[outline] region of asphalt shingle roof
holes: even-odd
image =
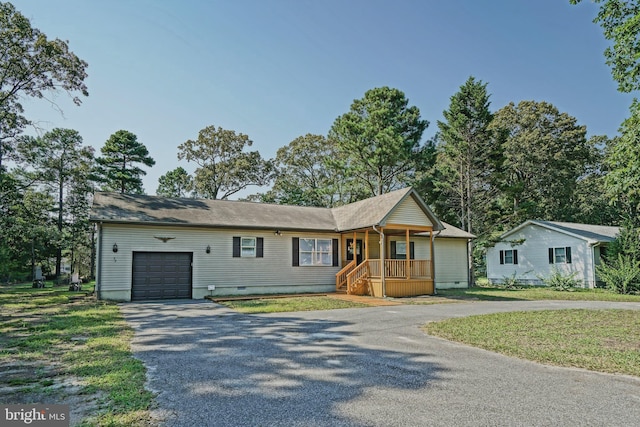
[[[406,188],[332,209],[236,201],[181,198],[170,198],[154,196],[99,192],[95,194],[91,214],[91,220],[97,222],[199,226],[262,228],[289,230],[344,231],[365,228],[382,223],[387,215],[406,197],[413,197],[434,224],[434,230],[442,229],[441,224],[411,188]]]
[[[536,220],[531,222],[556,229],[580,236],[587,240],[602,242],[609,242],[614,240],[619,232],[619,227],[576,223],[547,221],[540,221]]]

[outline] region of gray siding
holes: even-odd
[[[177,227],[162,227],[104,224],[102,238],[103,253],[100,257],[101,266],[100,291],[103,298],[130,300],[132,272],[132,253],[136,251],[167,252],[193,252],[193,298],[201,298],[209,294],[218,295],[294,292],[325,292],[335,288],[335,274],[339,271],[339,267],[314,266],[292,267],[292,237],[321,238],[341,238],[338,233],[283,233],[280,237],[269,231],[229,230]],[[264,238],[264,258],[232,258],[233,236]],[[175,237],[165,243],[155,237]],[[112,253],[112,247],[115,242],[118,246],[118,253]],[[207,291],[210,285],[217,286],[214,292]],[[207,245],[211,247],[211,253],[206,253]]]

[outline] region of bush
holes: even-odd
[[[569,274],[564,274],[556,268],[554,266],[551,271],[551,274],[547,277],[538,276],[539,279],[546,285],[556,290],[563,291],[571,290],[576,287],[582,287],[582,281],[574,278],[579,272],[573,272]]]
[[[505,276],[504,275],[503,280],[499,285],[499,286],[505,289],[519,289],[523,286],[519,279],[516,278],[516,274],[515,272],[510,276]]]
[[[617,258],[611,261],[604,262],[596,267],[596,271],[601,280],[605,283],[608,288],[618,293],[623,294],[634,293],[640,291],[640,261],[635,260],[631,257],[633,256],[618,254]]]

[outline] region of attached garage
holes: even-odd
[[[175,299],[192,299],[192,260],[193,254],[189,252],[133,252],[133,261],[132,289],[131,300]]]

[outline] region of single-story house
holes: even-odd
[[[170,298],[202,298],[209,295],[248,295],[277,293],[342,292],[380,296],[401,296],[433,294],[436,287],[468,287],[467,264],[467,244],[472,235],[440,222],[413,188],[407,188],[332,209],[222,200],[206,200],[99,192],[94,195],[91,218],[98,228],[96,292],[99,298],[122,301]],[[441,261],[435,254],[442,252]]]
[[[501,283],[507,277],[513,276],[520,281],[527,284],[543,284],[542,278],[548,277],[555,269],[563,274],[575,274],[574,278],[582,282],[585,287],[594,288],[598,281],[595,270],[601,259],[606,256],[607,245],[614,240],[619,232],[619,227],[560,222],[529,220],[500,236],[500,241],[494,246],[488,249],[486,254],[487,276],[490,283]]]

